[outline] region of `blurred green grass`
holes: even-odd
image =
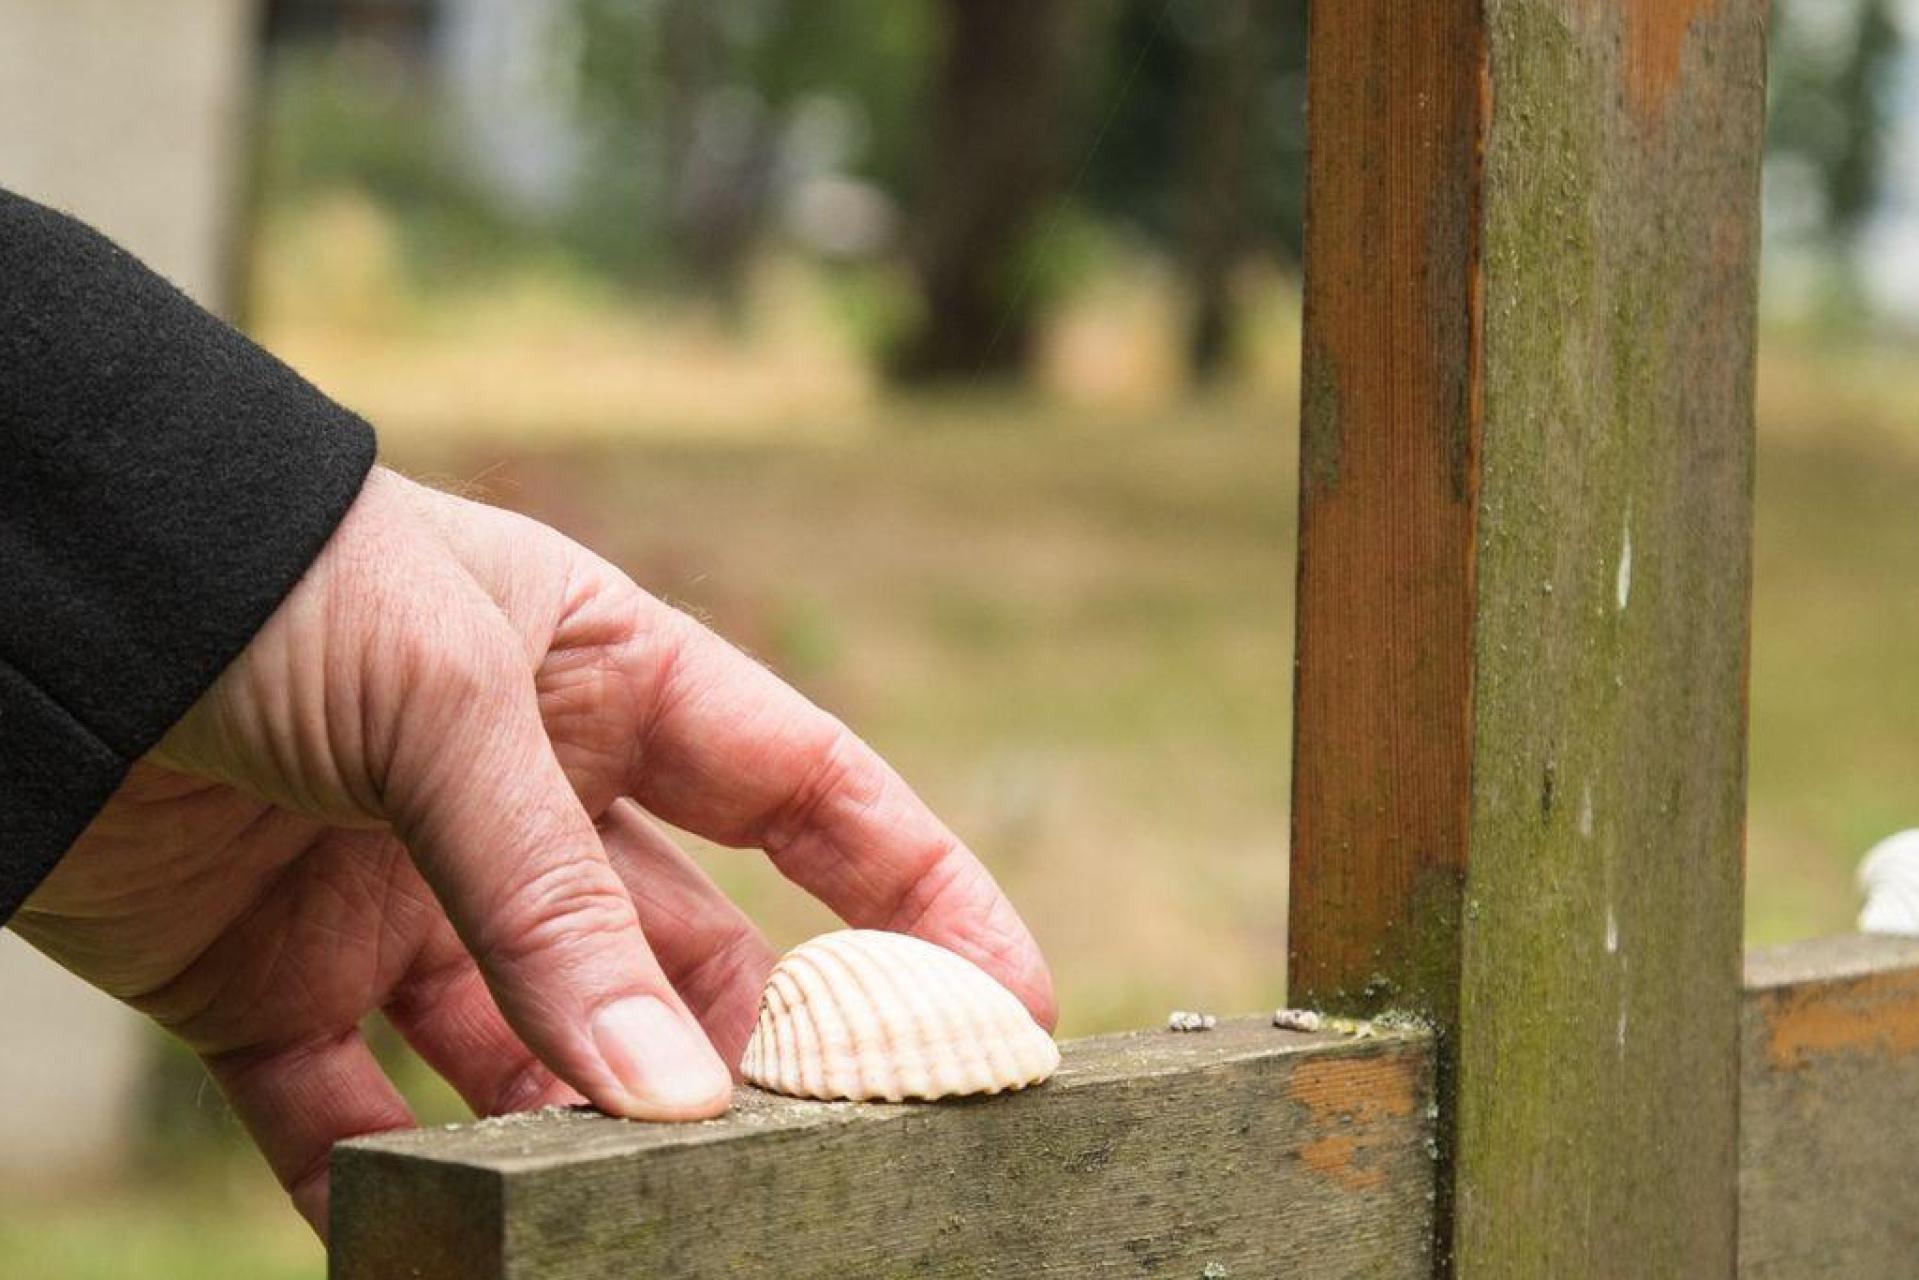
[[[259,1161],[201,1157],[179,1168],[104,1187],[9,1189],[0,1206],[0,1274],[12,1280],[210,1280],[245,1277],[249,1280],[318,1280],[326,1271],[319,1247],[306,1227],[290,1212]]]
[[[1851,875],[1861,853],[1875,840],[1919,821],[1919,589],[1919,365],[1901,348],[1802,346],[1781,341],[1762,355],[1754,615],[1747,934],[1753,944],[1848,930],[1859,907]]]

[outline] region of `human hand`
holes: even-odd
[[[42,952],[163,1024],[201,1056],[306,1219],[325,1234],[328,1153],[336,1140],[410,1124],[409,1112],[358,1033],[361,1019],[378,1009],[477,1112],[492,1114],[584,1099],[617,1116],[677,1121],[723,1112],[773,952],[763,937],[646,814],[731,846],[754,847],[853,925],[910,931],[971,957],[1015,991],[1045,1026],[1055,1018],[1050,979],[1033,939],[983,867],[867,746],[768,672],[580,547],[534,521],[426,489],[377,469],[323,552],[259,634],[127,780],[11,924]]]

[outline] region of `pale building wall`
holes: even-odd
[[[124,1160],[134,1119],[133,1107],[149,1034],[137,1015],[48,962],[10,932],[0,931],[0,1100],[0,1195],[9,1182],[57,1182],[111,1171]]]
[[[219,306],[228,270],[228,247],[243,174],[240,153],[249,107],[255,12],[254,0],[0,0],[0,186],[76,213],[119,240],[201,301]]]
[[[253,0],[0,0],[0,186],[78,214],[111,235],[205,304],[225,309],[230,245],[241,188],[253,45]],[[55,1178],[100,1170],[121,1157],[146,1034],[135,1016],[48,963],[9,933],[0,932],[0,1178]]]

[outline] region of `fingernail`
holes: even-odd
[[[730,1098],[731,1077],[699,1027],[654,996],[638,996],[620,1000],[602,1009],[593,1022],[594,1039],[605,1063],[633,1101],[629,1113],[636,1118],[677,1119],[715,1114],[716,1104]]]

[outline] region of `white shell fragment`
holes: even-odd
[[[1919,936],[1919,829],[1902,831],[1881,841],[1866,854],[1858,869],[1857,879],[1866,900],[1856,925],[1860,932],[1912,936]]]
[[[1013,994],[969,961],[941,947],[907,935],[871,930],[843,930],[815,937],[779,960],[762,995],[757,1023],[744,1051],[740,1070],[747,1082],[784,1095],[828,1100],[924,1100],[1022,1089],[1047,1079],[1060,1064],[1059,1048]]]
[[[1314,1010],[1283,1008],[1274,1013],[1273,1024],[1282,1029],[1308,1033],[1314,1033],[1322,1030],[1323,1016]]]

